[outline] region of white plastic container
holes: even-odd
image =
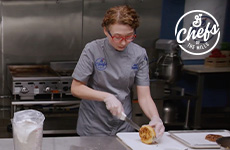
[[[42,146],[43,128],[43,123],[45,119],[44,115],[40,112],[35,110],[30,109],[28,110],[19,111],[15,113],[14,114],[14,118],[12,119],[13,133],[14,146],[14,150],[42,150]]]

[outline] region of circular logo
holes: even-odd
[[[99,58],[95,61],[95,65],[96,69],[101,71],[105,70],[107,66],[107,62],[106,62],[105,58]]]
[[[207,53],[213,50],[217,44],[219,40],[220,36],[220,30],[219,25],[216,19],[209,13],[205,11],[201,10],[193,10],[184,14],[178,21],[175,28],[175,33],[176,39],[181,49],[190,54],[195,55],[202,55]],[[183,23],[184,24],[182,29],[178,30],[178,26]]]

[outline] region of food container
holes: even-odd
[[[222,137],[216,140],[217,144],[221,146],[221,150],[230,150],[230,136],[226,137]]]
[[[19,111],[15,113],[14,112],[14,117],[12,120],[13,132],[14,150],[40,150],[42,149],[42,145],[43,127],[43,123],[45,118],[43,114],[41,112],[34,110],[30,109],[28,110]]]

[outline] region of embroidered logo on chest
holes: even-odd
[[[95,65],[96,69],[101,71],[105,70],[107,66],[107,62],[106,62],[105,58],[98,58],[97,60],[96,58]]]

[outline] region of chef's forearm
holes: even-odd
[[[159,117],[159,114],[156,106],[151,97],[151,100],[143,100],[139,102],[140,106],[147,117],[151,120],[151,118],[155,117],[155,116]]]
[[[87,86],[83,83],[74,79],[71,86],[71,92],[73,96],[83,99],[91,100],[102,101],[108,96],[110,95],[109,93],[95,90]]]
[[[141,108],[145,114],[149,119],[154,118],[152,117],[157,116],[159,117],[158,111],[154,102],[152,98],[150,93],[150,89],[149,86],[137,86],[137,89],[138,101]]]

